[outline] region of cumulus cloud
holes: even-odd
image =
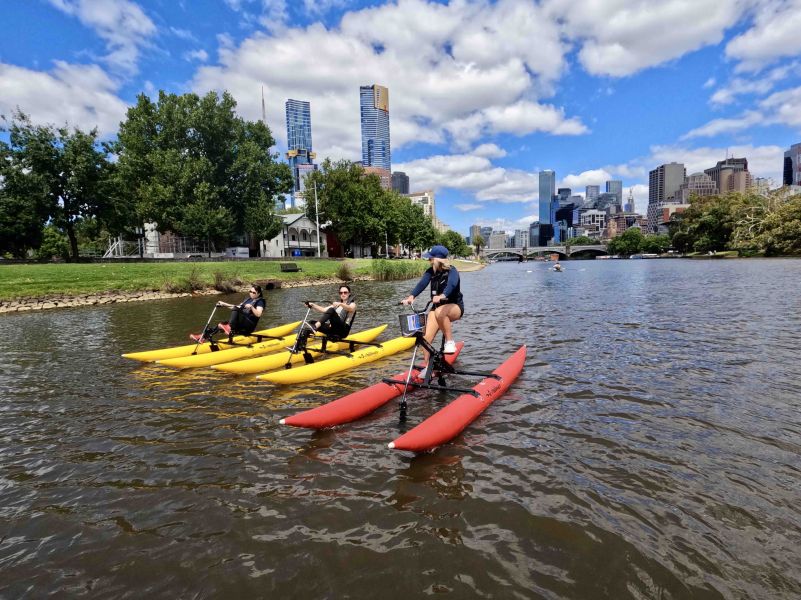
[[[35,71],[11,65],[0,63],[0,113],[9,116],[18,106],[38,124],[54,124],[59,126],[65,123],[87,131],[97,127],[102,137],[109,137],[116,133],[128,107],[117,95],[118,84],[97,65],[75,65],[57,61],[52,72]]]
[[[190,62],[194,61],[205,62],[208,60],[208,53],[202,49],[192,51],[188,51],[183,54],[184,59]]]
[[[730,41],[726,46],[726,53],[731,59],[739,60],[738,71],[757,71],[780,57],[795,56],[801,53],[801,0],[770,0],[756,3],[752,27]]]
[[[801,86],[777,92],[758,102],[757,109],[744,111],[741,115],[730,118],[715,119],[683,135],[681,139],[685,140],[700,137],[711,137],[726,133],[731,133],[744,130],[752,126],[783,125],[801,130]]]
[[[732,0],[664,0],[660,2],[613,0],[602,2],[595,0],[544,0],[543,7],[550,16],[563,22],[566,34],[573,39],[581,40],[581,48],[578,55],[583,66],[591,74],[617,77],[628,76],[646,68],[661,64],[708,45],[720,43],[726,29],[738,22],[748,7],[746,1]]]
[[[477,210],[481,209],[485,207],[485,205],[473,203],[467,203],[463,204],[455,204],[454,207],[460,211],[465,212]]]
[[[109,54],[102,59],[114,70],[129,75],[136,73],[141,48],[149,44],[149,40],[156,32],[156,26],[137,3],[128,0],[49,0],[51,5],[69,15],[76,17],[83,25],[92,29],[104,40]]]
[[[269,123],[284,123],[283,102],[288,98],[310,100],[316,148],[321,155],[356,159],[360,154],[358,86],[376,83],[389,87],[392,143],[396,148],[412,142],[449,143],[464,152],[483,136],[500,133],[523,135],[535,132],[557,135],[578,135],[588,130],[578,118],[565,115],[561,108],[537,101],[542,94],[549,94],[565,67],[565,47],[557,24],[548,20],[538,5],[520,0],[503,0],[493,5],[455,0],[447,5],[421,0],[401,0],[396,3],[346,13],[338,27],[328,28],[319,23],[303,28],[285,28],[280,35],[256,33],[237,46],[222,46],[219,50],[219,65],[199,68],[192,85],[198,92],[227,88],[238,99],[240,112],[249,119],[260,115],[259,89],[266,85]],[[273,127],[280,142],[285,143],[285,133],[281,127]],[[298,48],[313,48],[315,52],[299,52]],[[334,154],[337,149],[345,151],[344,156]],[[530,43],[536,32],[537,44]]]
[[[406,162],[396,165],[397,169],[407,173],[414,185],[415,189],[443,189],[448,188],[467,192],[473,194],[477,201],[496,201],[506,203],[529,202],[537,198],[538,177],[533,173],[515,169],[507,169],[493,165],[488,158],[471,154],[456,154],[452,155],[438,155]]]
[[[588,185],[604,185],[606,181],[615,179],[610,172],[602,168],[585,171],[577,175],[570,174],[562,179],[561,184],[557,187],[569,187],[574,190],[574,193],[579,192],[584,192],[584,188]]]
[[[754,78],[736,77],[727,85],[717,90],[710,98],[711,104],[722,105],[729,104],[735,101],[737,96],[750,94],[763,95],[769,92],[778,83],[783,82],[791,73],[796,73],[801,65],[797,62],[793,62],[775,68]]]

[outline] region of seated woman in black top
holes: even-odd
[[[408,305],[430,284],[430,294],[434,307],[430,314],[426,324],[425,339],[431,343],[438,330],[442,330],[445,340],[443,352],[447,354],[452,354],[456,352],[456,345],[453,339],[451,323],[460,319],[464,313],[463,297],[460,288],[460,279],[457,269],[448,263],[448,250],[443,246],[437,245],[422,256],[430,260],[431,267],[425,271],[421,279],[409,295],[401,303]]]
[[[306,338],[314,331],[318,331],[324,334],[340,337],[345,337],[348,333],[346,322],[349,315],[352,315],[356,309],[356,302],[350,299],[351,294],[351,290],[349,286],[344,284],[339,287],[339,292],[340,300],[334,302],[329,306],[325,307],[312,302],[305,302],[308,307],[324,314],[316,321],[311,321],[307,324],[311,327],[306,328]]]
[[[217,302],[217,307],[226,307],[232,309],[231,316],[228,322],[221,322],[215,327],[207,329],[203,334],[193,334],[189,336],[194,340],[201,343],[210,340],[212,336],[221,331],[230,337],[234,335],[248,335],[254,331],[266,306],[261,286],[253,284],[249,290],[249,296],[239,304],[236,305],[221,301]]]

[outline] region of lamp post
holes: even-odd
[[[318,203],[316,181],[314,184],[315,206],[316,227],[317,237],[317,245],[318,255],[317,253],[318,258],[321,257],[320,234],[319,223]]]

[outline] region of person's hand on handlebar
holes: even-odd
[[[443,294],[439,294],[441,295],[433,296],[432,299],[432,303],[435,304],[439,304],[448,298]]]
[[[414,301],[415,297],[411,295],[410,295],[402,300],[401,299],[401,304],[406,305],[411,305]]]

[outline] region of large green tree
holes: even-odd
[[[107,150],[98,143],[96,129],[86,133],[79,129],[57,128],[51,125],[34,125],[28,116],[18,110],[12,117],[9,128],[9,143],[2,146],[2,198],[0,202],[0,221],[6,250],[19,255],[29,248],[36,248],[41,242],[44,223],[48,220],[66,234],[69,241],[70,255],[74,260],[79,257],[77,228],[84,219],[102,219],[114,212],[114,197],[107,194],[106,184],[110,167],[107,157]],[[28,240],[22,239],[22,235],[30,235]]]
[[[116,170],[116,177],[141,220],[157,222],[159,229],[216,242],[227,242],[231,236],[251,235],[260,239],[274,237],[280,230],[281,222],[274,214],[275,197],[291,191],[291,173],[287,165],[278,162],[270,150],[274,140],[267,126],[260,122],[248,122],[235,114],[236,102],[230,94],[210,92],[202,97],[195,94],[175,95],[161,91],[156,102],[143,94],[138,97],[136,105],[130,108],[113,147],[119,158]]]
[[[639,227],[631,227],[618,236],[609,241],[608,246],[608,251],[610,254],[628,256],[641,252],[644,240],[644,237]]]
[[[470,253],[470,249],[462,235],[457,232],[452,230],[448,230],[440,237],[440,242],[448,249],[451,256],[466,256]]]

